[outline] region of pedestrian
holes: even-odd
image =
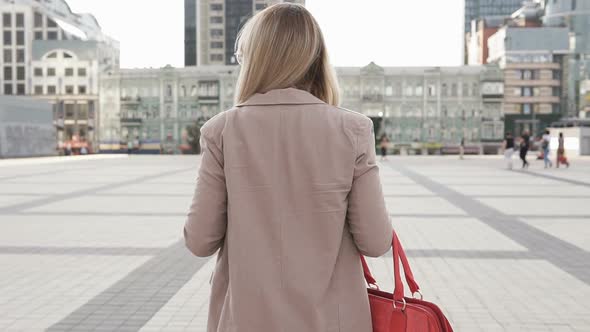
[[[388,138],[385,134],[383,134],[380,140],[381,159],[381,161],[383,161],[387,160],[386,156],[387,154],[387,150],[389,146],[389,142],[390,142]]]
[[[460,142],[459,151],[460,155],[460,159],[463,160],[464,158],[464,153],[465,141],[464,137],[463,137]]]
[[[238,35],[235,56],[240,67],[235,94],[236,106],[211,118],[200,128],[203,148],[194,197],[189,210],[184,230],[186,245],[194,255],[205,257],[218,252],[212,277],[207,331],[280,331],[285,332],[372,331],[371,314],[359,254],[378,257],[391,249],[392,227],[384,201],[376,159],[375,138],[372,120],[364,115],[339,108],[339,91],[319,26],[308,10],[299,4],[281,3],[267,7],[247,21]]]
[[[526,129],[522,134],[521,138],[520,139],[520,158],[522,161],[522,168],[528,168],[529,164],[526,158],[528,153],[530,142],[530,138],[529,133]]]
[[[127,145],[127,154],[132,154],[133,152],[133,142],[130,140],[128,140]]]
[[[563,134],[561,131],[559,134],[558,143],[557,156],[556,167],[559,168],[560,163],[565,164],[568,169],[570,165],[565,155],[564,139]]]
[[[543,150],[544,166],[545,168],[552,167],[552,163],[550,159],[550,142],[551,138],[549,130],[545,130],[541,140],[541,145]]]
[[[504,155],[507,166],[507,167],[510,171],[513,167],[513,162],[512,160],[514,152],[514,138],[510,132],[508,132],[505,137],[503,144]]]

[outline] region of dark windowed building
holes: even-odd
[[[250,17],[270,5],[283,2],[289,2],[305,4],[305,0],[292,0],[288,1],[282,0],[185,0],[185,66],[212,65],[233,65],[237,64],[234,54],[234,47],[237,34],[239,30]]]

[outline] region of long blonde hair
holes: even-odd
[[[236,43],[236,52],[241,58],[241,68],[237,84],[237,90],[235,96],[236,103],[242,103],[256,93],[263,93],[275,89],[280,89],[292,87],[305,90],[327,103],[333,105],[338,105],[339,101],[338,85],[334,71],[330,64],[323,36],[317,23],[309,11],[300,5],[288,3],[282,3],[270,6],[253,17],[247,22],[239,33]]]

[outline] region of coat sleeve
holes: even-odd
[[[201,137],[202,159],[198,174],[196,188],[184,228],[184,236],[187,248],[196,256],[205,257],[213,255],[222,245],[225,237],[227,225],[227,193],[224,170],[224,161],[221,135],[212,134],[210,126],[206,124],[201,130]]]
[[[378,167],[376,163],[375,142],[372,120],[364,118],[357,135],[356,156],[352,185],[348,200],[347,221],[356,246],[363,255],[374,257],[381,256],[391,248],[393,230],[385,204],[380,180]]]

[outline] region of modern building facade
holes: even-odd
[[[341,89],[343,107],[363,113],[374,120],[377,136],[385,134],[401,148],[409,148],[415,144],[430,143],[441,148],[456,148],[462,139],[479,152],[487,146],[497,149],[504,131],[501,115],[501,105],[503,86],[502,72],[495,66],[411,68],[381,67],[372,63],[364,67],[346,67],[336,68]],[[201,66],[201,67],[124,70],[116,71],[101,78],[100,97],[100,132],[101,150],[111,152],[124,150],[130,141],[139,140],[141,152],[148,153],[180,153],[188,149],[187,127],[207,119],[222,111],[232,107],[236,80],[239,68],[235,66]]]
[[[234,53],[234,47],[238,31],[250,17],[270,5],[283,2],[292,2],[304,5],[306,0],[189,0],[185,0],[185,66],[210,65],[237,65]]]
[[[0,158],[43,156],[55,155],[57,153],[56,144],[56,130],[53,122],[52,107],[48,102],[28,97],[20,96],[3,96],[0,99]]]
[[[27,95],[49,101],[52,105],[57,134],[57,145],[63,147],[70,144],[75,150],[83,146],[92,149],[97,136],[96,125],[96,115],[98,111],[98,80],[101,72],[119,68],[119,43],[111,38],[103,34],[97,21],[91,14],[74,14],[64,0],[33,1],[29,0],[0,0],[0,13],[2,32],[0,63],[0,90],[2,95]]]
[[[471,21],[471,25],[470,32],[466,35],[467,55],[467,65],[480,65],[487,64],[489,54],[488,49],[488,40],[490,36],[497,32],[499,28],[503,26],[508,18],[504,16],[490,16]]]
[[[464,23],[464,37],[470,33],[473,20],[477,20],[483,18],[496,16],[503,17],[509,16],[521,7],[523,0],[465,0]],[[464,63],[468,63],[466,56]],[[466,41],[466,46],[469,44]],[[465,51],[467,47],[464,47]]]
[[[537,0],[543,7],[545,12],[543,19],[544,25],[549,26],[560,27],[564,26],[568,28],[569,34],[569,51],[564,60],[564,93],[568,117],[576,117],[582,109],[580,91],[581,82],[590,78],[590,1],[584,0]]]
[[[536,5],[531,3],[515,13],[511,19],[488,39],[489,51],[488,62],[497,63],[504,71],[504,98],[503,109],[506,130],[515,133],[520,133],[526,129],[536,136],[546,127],[563,116],[565,108],[563,95],[564,67],[564,57],[569,53],[569,42],[568,29],[564,27],[550,27],[541,25],[542,10]]]

